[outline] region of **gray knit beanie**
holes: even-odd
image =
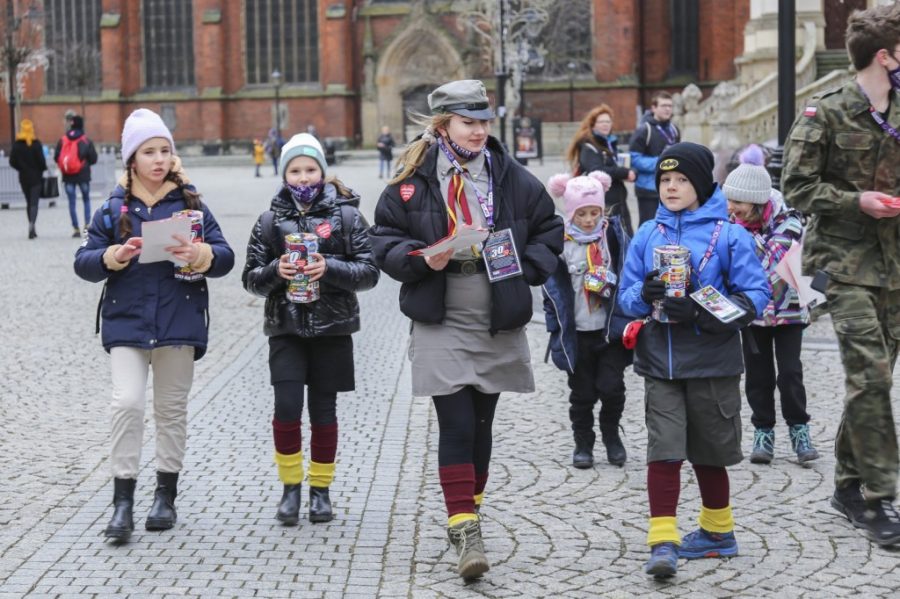
[[[769,199],[772,188],[771,176],[765,168],[761,166],[744,163],[740,165],[728,175],[723,186],[723,191],[728,200],[757,204],[765,204]]]

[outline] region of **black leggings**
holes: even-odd
[[[42,183],[38,183],[37,184],[29,187],[19,184],[26,199],[26,213],[29,224],[34,225],[36,221],[38,213]]]
[[[440,467],[457,464],[474,464],[476,474],[488,471],[492,448],[492,424],[499,394],[487,394],[479,392],[471,386],[467,386],[451,395],[433,396],[433,402],[437,413],[439,425],[439,444],[438,459]]]
[[[275,400],[275,420],[282,422],[293,422],[302,420],[302,415],[304,399],[304,385],[302,381],[280,381],[273,384]],[[336,423],[336,392],[326,392],[310,387],[308,391],[308,400],[309,422],[314,425],[324,425]]]

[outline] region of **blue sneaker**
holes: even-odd
[[[774,457],[774,430],[770,428],[755,428],[753,446],[750,458],[750,462],[756,464],[770,464]]]
[[[808,424],[797,424],[789,427],[789,434],[792,447],[797,454],[798,460],[801,464],[807,462],[815,460],[820,457],[818,452],[811,442]]]
[[[680,557],[687,559],[695,559],[711,557],[730,557],[738,554],[738,546],[733,532],[723,533],[713,533],[700,528],[685,536],[679,549]]]
[[[679,549],[677,545],[671,542],[664,542],[651,546],[651,556],[645,567],[646,573],[657,578],[668,578],[674,576],[677,570],[677,563],[679,555]]]

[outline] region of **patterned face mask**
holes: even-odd
[[[320,191],[324,188],[324,181],[319,181],[318,183],[311,185],[303,185],[295,186],[285,182],[284,185],[290,192],[294,200],[302,204],[311,204],[318,195]]]
[[[888,75],[891,85],[894,90],[900,91],[900,65],[895,69],[891,70],[887,70]]]
[[[480,154],[483,149],[475,152],[465,149],[458,145],[450,139],[448,134],[446,139],[449,145],[457,155],[467,161],[471,160],[479,154]]]

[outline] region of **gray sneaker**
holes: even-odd
[[[797,424],[789,427],[789,434],[792,447],[796,454],[800,463],[803,463],[815,460],[820,457],[818,452],[811,442],[808,424]]]
[[[486,557],[480,527],[479,520],[470,520],[448,528],[448,536],[458,555],[458,574],[464,579],[470,579],[479,578],[491,568]]]
[[[751,463],[758,464],[770,464],[774,457],[774,430],[770,428],[755,428],[753,446],[750,458]]]

